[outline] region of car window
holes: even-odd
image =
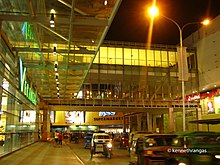
[[[95,139],[110,139],[110,137],[106,135],[99,135],[95,136]]]
[[[192,144],[208,144],[206,145],[211,144],[216,144],[220,145],[220,143],[219,136],[210,136],[204,135],[206,136],[195,136],[187,139],[189,140],[187,141],[189,145]]]
[[[146,139],[145,143],[146,147],[150,147],[161,146],[181,146],[181,142],[180,139],[171,137],[157,137],[155,138],[150,138]]]

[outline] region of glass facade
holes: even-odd
[[[181,98],[181,81],[179,80],[178,67],[178,58],[177,47],[160,45],[152,45],[151,49],[146,49],[146,45],[138,43],[113,42],[109,42],[103,44],[95,59],[87,77],[82,87],[83,94],[82,98],[100,98],[123,99],[136,99],[159,100],[175,100]],[[185,93],[189,94],[198,92],[198,78],[196,54],[196,49],[187,49],[187,59],[190,78],[185,83]]]
[[[39,132],[39,115],[37,105],[33,104],[32,99],[28,98],[30,91],[26,88],[28,87],[24,85],[25,89],[22,93],[21,91],[20,70],[18,60],[14,55],[5,41],[1,37],[0,44],[0,85],[1,83],[0,92],[0,103],[1,101],[0,108],[0,156],[7,154],[20,148],[33,143],[38,140]],[[25,77],[24,80],[29,81]],[[34,101],[37,103],[37,100]]]

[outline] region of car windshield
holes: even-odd
[[[210,145],[208,144],[212,145],[214,144],[215,145],[220,145],[220,136],[213,136],[209,135],[211,136],[205,135],[202,135],[198,136],[188,137],[187,141],[189,145],[192,144],[203,144]]]
[[[146,147],[150,147],[161,146],[181,146],[181,142],[180,139],[172,137],[157,137],[153,138],[147,138],[145,142]]]
[[[110,136],[104,135],[99,135],[95,136],[95,139],[110,139]]]

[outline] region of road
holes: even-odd
[[[129,163],[129,154],[127,150],[125,149],[120,149],[118,143],[116,142],[113,143],[113,152],[112,157],[111,159],[107,158],[101,154],[95,154],[91,160],[90,155],[90,149],[85,149],[84,146],[84,142],[82,139],[79,143],[79,144],[72,143],[70,144],[69,145],[75,155],[77,155],[82,162],[86,165],[115,165],[113,164],[122,165],[128,165]]]

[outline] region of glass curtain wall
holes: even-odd
[[[39,130],[38,131],[39,125],[37,106],[34,105],[20,92],[19,77],[18,61],[16,57],[5,43],[1,37],[0,44],[0,85],[1,83],[0,90],[0,149],[0,157],[16,150],[29,144],[33,143],[38,140]]]
[[[83,98],[124,99],[136,99],[159,100],[175,100],[181,98],[181,81],[179,81],[178,70],[178,57],[177,48],[173,46],[159,45],[154,45],[148,50],[144,44],[137,43],[117,42],[111,43],[112,42],[103,44],[94,61],[90,71],[82,88],[84,94]],[[190,77],[185,83],[186,94],[190,94],[196,92],[198,89],[198,75],[197,70],[196,49],[187,49],[187,58]]]

